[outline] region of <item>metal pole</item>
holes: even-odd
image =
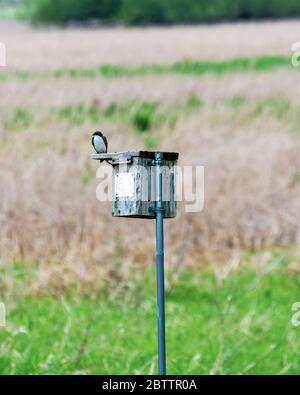
[[[162,157],[162,153],[158,152],[155,155],[156,177],[156,203],[155,207],[156,217],[156,257],[157,279],[157,295],[158,317],[158,375],[166,375],[166,357],[165,334],[165,297],[164,274],[164,231],[163,222],[164,218],[163,195],[163,181],[162,166],[163,162]]]

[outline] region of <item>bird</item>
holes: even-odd
[[[103,153],[107,153],[108,145],[107,140],[103,133],[100,131],[95,131],[92,136],[92,144],[96,152],[99,154]]]

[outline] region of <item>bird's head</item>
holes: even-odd
[[[98,136],[103,138],[104,136],[102,132],[98,130],[99,131],[95,131],[93,134],[93,136]]]

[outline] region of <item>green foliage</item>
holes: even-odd
[[[59,119],[66,120],[72,125],[81,125],[88,120],[96,123],[100,121],[102,116],[103,116],[101,110],[97,105],[93,104],[89,106],[85,105],[81,103],[73,106],[66,105],[56,111]]]
[[[120,7],[121,0],[62,0],[58,1],[48,0],[23,0],[23,10],[27,11],[29,16],[33,22],[42,23],[48,23],[65,24],[70,21],[81,22],[92,20],[104,20],[109,21],[113,17]]]
[[[142,132],[148,131],[153,126],[155,122],[158,122],[158,115],[156,111],[158,107],[158,103],[148,101],[126,100],[121,102],[113,102],[104,109],[94,104],[90,105],[79,104],[74,106],[64,106],[56,111],[59,118],[67,120],[73,125],[83,124],[86,120],[96,123],[101,121],[101,119],[106,119],[129,122],[137,131]]]
[[[186,109],[191,111],[199,109],[203,104],[202,100],[197,96],[193,94],[189,96],[186,102]]]
[[[129,25],[135,25],[158,24],[163,24],[167,23],[167,17],[165,14],[165,6],[164,1],[158,0],[144,0],[140,1],[132,0],[123,0],[119,15],[120,20],[125,23]]]
[[[233,2],[230,0],[189,0],[185,1],[181,0],[162,0],[163,8],[165,19],[165,23],[173,24],[184,23],[214,22],[222,20],[233,20],[239,18],[239,12],[240,2],[238,1]]]
[[[228,105],[236,110],[240,109],[245,103],[246,105],[247,100],[246,98],[242,96],[236,95],[227,100],[227,103]]]
[[[244,19],[275,18],[286,17],[295,17],[300,15],[300,4],[298,0],[250,0],[252,1],[238,0],[234,1],[230,0],[62,0],[58,1],[48,0],[23,0],[23,14],[27,15],[32,21],[40,23],[50,23],[65,24],[71,21],[82,22],[93,20],[112,23],[112,22],[123,23],[130,25],[165,24],[192,23],[206,22],[229,21]]]
[[[299,327],[293,327],[291,323],[292,312],[291,307],[299,298],[300,274],[287,275],[288,261],[281,253],[273,256],[259,272],[250,269],[247,263],[224,278],[209,271],[185,271],[180,274],[168,273],[168,288],[166,298],[168,374],[298,374],[300,367],[299,349],[300,345]],[[155,271],[136,273],[135,281],[130,281],[127,287],[114,287],[109,291],[104,289],[95,299],[65,295],[59,298],[48,296],[17,297],[7,307],[7,327],[0,329],[0,374],[148,374],[157,372],[156,339],[156,306]]]
[[[118,103],[113,102],[106,108],[104,112],[105,116],[111,119],[127,121],[139,132],[144,132],[150,130],[154,123],[157,123],[158,119],[157,109],[159,105],[158,103],[149,101],[126,100]]]
[[[108,78],[112,78],[129,77],[151,75],[172,74],[170,73],[179,74],[196,75],[213,74],[217,75],[230,74],[237,72],[246,72],[250,71],[261,72],[282,68],[292,68],[290,56],[257,56],[259,57],[237,58],[222,60],[187,60],[178,62],[172,65],[154,64],[146,64],[139,66],[104,65],[94,68],[80,68],[76,69],[72,68],[59,69],[52,71],[40,71],[29,72],[31,71],[3,72],[0,75],[0,83],[9,79],[16,78],[22,80],[27,80],[33,78],[51,78],[58,79],[67,76],[73,79],[84,78],[88,78],[92,79],[101,76]],[[300,69],[294,68],[295,71]]]
[[[291,107],[290,103],[287,99],[277,98],[268,98],[270,99],[263,100],[257,103],[255,107],[254,114],[252,115],[257,116],[258,116],[262,114],[262,112],[267,111],[271,112],[279,119],[283,119],[281,118],[288,116],[288,118],[291,114],[291,110],[296,111],[292,108]]]
[[[156,113],[157,107],[158,107],[158,103],[146,101],[144,102],[139,103],[139,105],[134,107],[130,115],[131,120],[136,129],[141,132],[144,132],[148,130],[152,127]]]
[[[177,73],[188,74],[194,74],[199,75],[207,73],[221,74],[245,71],[264,71],[279,67],[291,67],[290,58],[282,56],[259,56],[261,57],[245,58],[239,58],[217,61],[204,61],[190,60],[178,62],[171,66],[171,70]]]
[[[30,127],[34,119],[34,118],[33,114],[29,108],[21,106],[17,106],[14,110],[13,114],[5,121],[5,125],[10,129],[22,130],[26,129]]]
[[[91,122],[96,125],[106,119],[123,125],[126,124],[139,134],[141,138],[145,148],[151,150],[158,146],[159,138],[158,132],[163,124],[172,129],[176,124],[178,117],[183,117],[188,116],[198,111],[202,105],[202,101],[195,95],[190,95],[184,103],[176,103],[167,106],[155,101],[140,101],[136,99],[126,100],[110,103],[107,107],[103,108],[96,104],[86,105],[82,103],[72,106],[66,106],[52,110],[60,120],[65,120],[72,126],[82,124],[85,122]],[[90,181],[88,171],[83,177],[83,183]]]

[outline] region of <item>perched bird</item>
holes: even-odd
[[[92,144],[95,150],[98,154],[103,153],[107,153],[108,144],[106,138],[101,131],[97,131],[93,133],[92,138]]]

